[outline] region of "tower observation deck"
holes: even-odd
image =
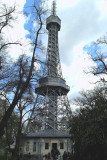
[[[46,28],[48,31],[48,39],[47,58],[47,75],[39,79],[39,82],[37,86],[36,85],[35,93],[36,93],[41,96],[41,102],[42,110],[43,112],[44,110],[41,120],[39,115],[39,122],[43,123],[41,124],[45,123],[45,125],[44,129],[58,129],[62,127],[63,125],[66,126],[66,124],[65,122],[70,112],[70,108],[69,103],[67,97],[67,93],[68,93],[70,89],[68,85],[66,85],[66,81],[63,78],[61,68],[59,53],[58,40],[58,31],[60,31],[61,26],[61,22],[60,18],[56,15],[56,5],[54,1],[53,2],[52,11],[51,15],[47,18],[46,23]]]

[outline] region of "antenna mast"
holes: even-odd
[[[56,4],[55,0],[53,0],[52,7],[52,15],[56,16],[54,15],[56,15]]]

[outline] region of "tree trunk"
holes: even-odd
[[[22,129],[22,111],[20,111],[20,119],[19,123],[18,128],[16,139],[15,149],[12,155],[12,159],[10,160],[20,160],[18,159],[19,155],[20,144],[20,140]]]

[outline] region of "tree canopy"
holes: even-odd
[[[99,39],[95,42],[93,42],[89,45],[85,46],[85,48],[84,48],[91,57],[92,61],[96,63],[96,64],[93,68],[92,66],[90,72],[96,76],[100,76],[100,80],[96,82],[96,85],[94,89],[81,92],[80,97],[78,97],[74,99],[74,103],[75,105],[80,107],[76,112],[72,114],[71,119],[69,124],[70,128],[71,137],[73,146],[73,153],[74,159],[79,160],[100,160],[101,158],[104,160],[107,158],[106,149],[107,151],[107,82],[106,78],[107,72],[107,60],[106,62],[107,56],[106,50],[107,48],[107,39],[106,34],[105,36]]]
[[[98,160],[102,158],[102,156],[104,160],[107,156],[106,152],[107,146],[107,97],[104,91],[106,91],[103,89],[102,91],[102,88],[98,88],[91,91],[83,92],[81,94],[81,98],[79,98],[75,99],[75,104],[81,106],[78,112],[74,113],[72,116],[70,123],[70,127],[71,139],[72,139],[74,155],[76,156],[77,160],[80,159],[88,160],[91,159]]]

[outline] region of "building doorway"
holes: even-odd
[[[52,144],[51,157],[52,155],[53,159],[57,159],[55,158],[58,157],[59,152],[57,148],[57,143],[52,143]]]
[[[52,149],[57,150],[57,143],[52,143]]]

